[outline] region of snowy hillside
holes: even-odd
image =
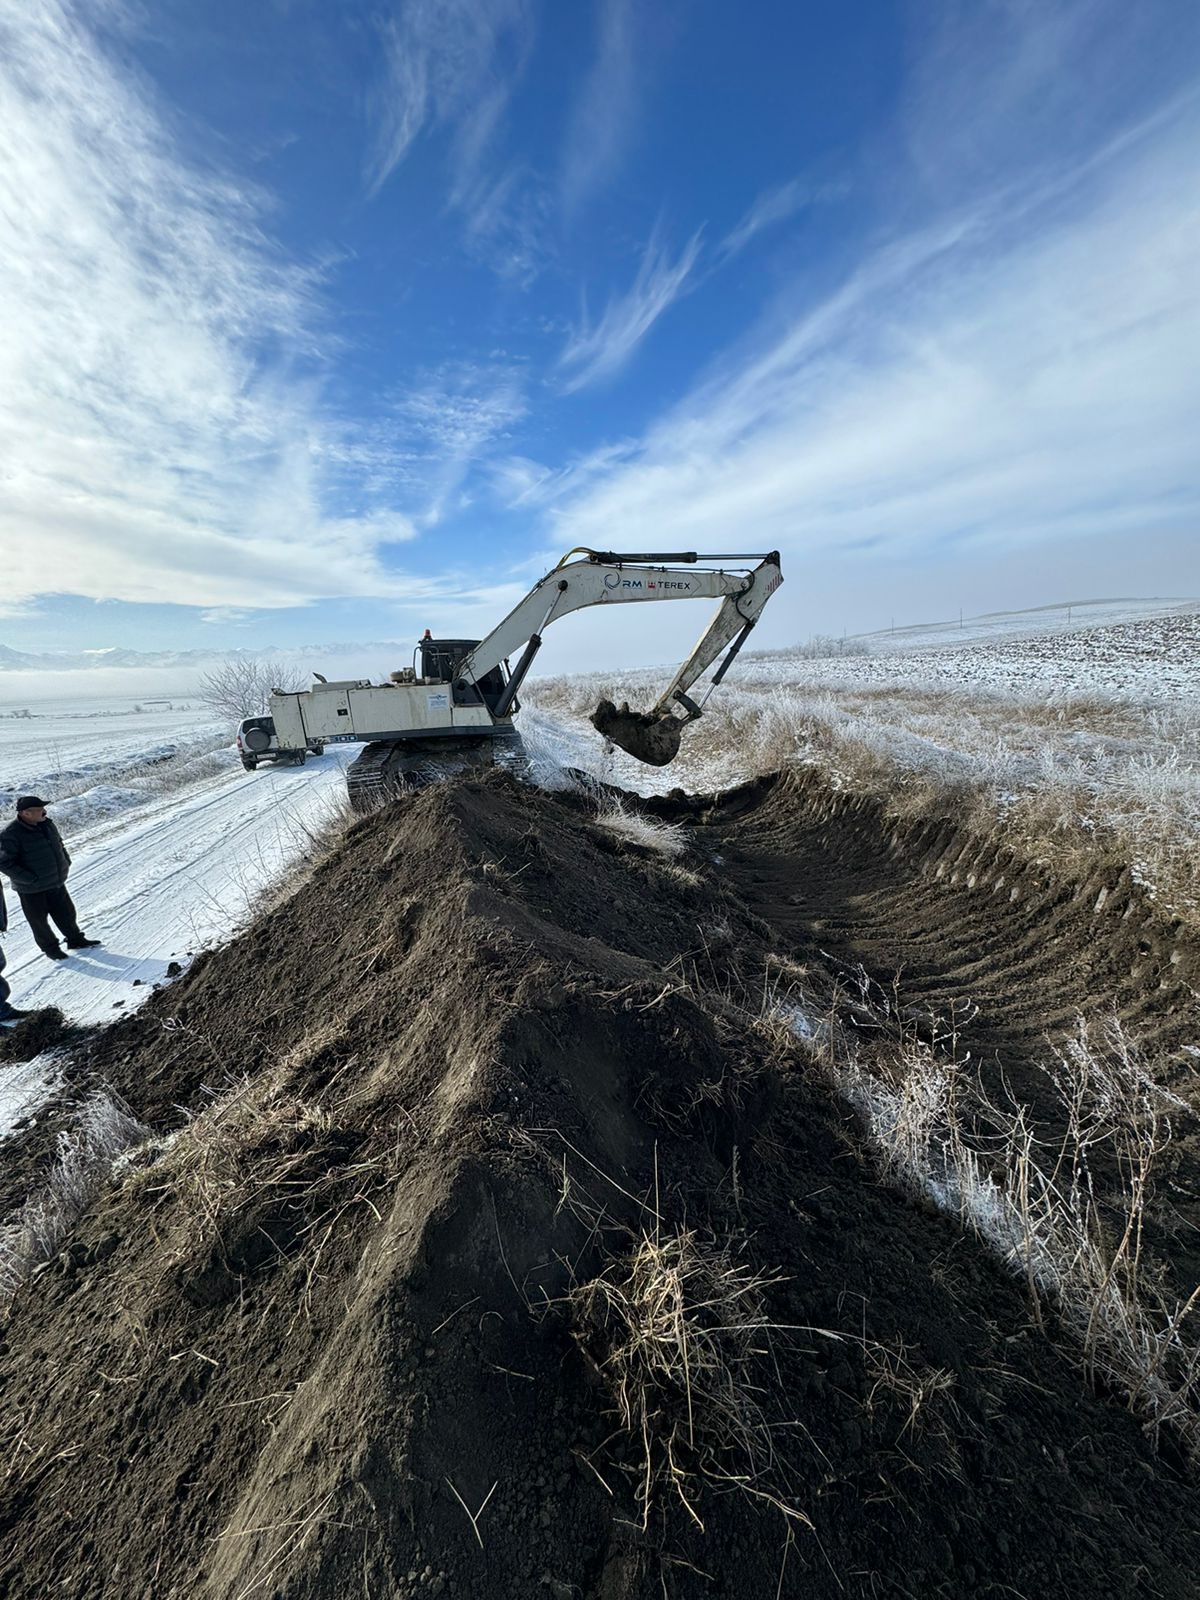
[[[947,621],[904,626],[855,635],[853,641],[867,646],[874,653],[906,652],[943,645],[958,646],[1009,639],[1028,639],[1042,635],[1070,633],[1089,629],[1200,612],[1200,598],[1114,598],[1063,602],[1014,611],[989,613]]]
[[[1063,694],[1133,694],[1148,697],[1200,694],[1200,607],[1134,620],[1031,632],[1001,626],[993,633],[952,633],[910,634],[901,644],[889,638],[868,654],[833,654],[813,659],[788,652],[757,654],[742,665],[736,677],[741,684],[772,682],[818,685],[884,685],[896,683]]]

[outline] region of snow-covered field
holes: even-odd
[[[856,635],[853,642],[867,646],[873,654],[918,651],[944,645],[960,648],[986,642],[1023,641],[1042,636],[1061,636],[1092,629],[1164,617],[1191,614],[1200,609],[1200,599],[1142,599],[1130,598],[1070,602],[1010,612],[997,612]]]
[[[344,811],[343,767],[358,749],[342,745],[300,768],[268,767],[245,773],[231,747],[221,752],[219,770],[165,792],[137,793],[115,816],[92,811],[86,820],[72,819],[69,801],[52,809],[74,858],[69,883],[85,932],[104,941],[102,948],[73,953],[66,962],[50,962],[34,945],[10,885],[6,885],[11,927],[3,939],[13,1004],[23,1009],[56,1007],[77,1023],[100,1023],[137,1007],[166,976],[170,961],[186,965],[193,952],[227,939],[276,888],[282,875],[311,849],[314,838]],[[53,1082],[54,1062],[40,1061],[21,1067],[0,1065],[0,1132],[38,1103]],[[79,735],[74,762],[82,767],[95,748],[91,731]],[[36,777],[36,761],[25,769],[30,780]]]
[[[76,825],[137,803],[153,785],[174,782],[188,761],[232,745],[233,729],[209,709],[190,700],[159,706],[124,697],[114,700],[77,698],[63,701],[48,700],[21,705],[0,701],[0,813],[9,811],[17,794],[33,791],[60,804],[55,815]]]
[[[1200,612],[1200,608],[1158,616],[1081,626],[1078,619],[1072,629],[1016,635],[1006,625],[995,630],[929,639],[912,631],[903,639],[884,636],[855,642],[873,652],[800,659],[788,654],[752,656],[737,673],[740,684],[807,682],[815,685],[934,685],[1085,696],[1126,694],[1150,699],[1200,695]]]

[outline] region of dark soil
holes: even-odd
[[[878,801],[831,792],[817,774],[800,773],[778,783],[773,776],[726,795],[651,802],[659,815],[700,823],[699,837],[744,901],[768,922],[776,950],[840,976],[851,993],[869,978],[876,1009],[893,1008],[926,1037],[954,1029],[956,1053],[974,1064],[993,1098],[1032,1106],[1047,1136],[1057,1132],[1058,1097],[1043,1066],[1053,1063],[1052,1047],[1085,1019],[1101,1041],[1105,1019],[1116,1016],[1165,1084],[1193,1109],[1179,1117],[1145,1224],[1157,1250],[1173,1268],[1181,1301],[1200,1281],[1200,1029],[1200,944],[1180,919],[1162,916],[1120,863],[1097,859],[1085,880],[1066,880],[1046,862],[1022,862],[997,839],[975,839],[947,820],[909,824],[885,820]]]
[[[718,802],[675,799],[660,806],[696,824],[688,874],[597,829],[585,800],[541,795],[496,774],[429,789],[360,822],[293,899],[93,1041],[78,1084],[107,1082],[161,1135],[87,1210],[70,1242],[15,1300],[0,1343],[0,1592],[17,1597],[315,1600],[448,1594],[480,1600],[620,1600],[864,1596],[1195,1596],[1200,1549],[1194,1482],[1168,1439],[1158,1450],[1117,1398],[1091,1394],[1069,1347],[1036,1326],[1023,1289],[951,1222],[904,1202],[877,1180],[849,1121],[799,1055],[775,1056],[744,1008],[772,953],[831,968],[863,962],[881,980],[902,965],[917,1004],[982,993],[976,1048],[1022,1061],[1081,1004],[1115,1003],[1146,1040],[1167,1051],[1194,1037],[1195,954],[1118,883],[1095,914],[1096,886],[1062,887],[994,856],[976,864],[956,836],[899,838],[865,811],[806,783],[762,784]],[[600,1330],[582,1331],[566,1297],[649,1237],[687,1228],[763,1276],[762,1313],[773,1326],[745,1349],[743,1410],[770,1430],[772,1460],[722,1449],[700,1414],[687,1444],[687,1386],[653,1394],[650,1507],[642,1525],[645,1448],[620,1430]],[[660,1443],[673,1427],[681,1444],[669,1469]]]
[[[85,1030],[67,1022],[62,1012],[55,1008],[44,1008],[30,1013],[13,1028],[0,1030],[0,1062],[26,1062],[39,1053],[55,1049],[65,1049],[78,1042],[83,1036]]]

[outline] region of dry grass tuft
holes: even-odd
[[[661,1494],[679,1502],[696,1526],[703,1527],[697,1501],[702,1487],[739,1491],[774,1505],[788,1518],[812,1526],[803,1511],[789,1501],[770,1426],[761,1406],[761,1361],[768,1355],[771,1326],[763,1311],[763,1293],[776,1279],[753,1272],[731,1251],[684,1228],[668,1233],[657,1226],[637,1239],[628,1254],[612,1259],[604,1272],[570,1292],[568,1305],[577,1341],[612,1397],[619,1426],[636,1444],[642,1461],[636,1495],[644,1528]]]
[[[89,1096],[76,1114],[72,1127],[59,1134],[57,1159],[45,1187],[27,1200],[21,1210],[0,1229],[0,1308],[5,1310],[36,1269],[56,1254],[80,1216],[111,1175],[118,1157],[148,1137],[149,1132],[113,1094],[99,1091]]]
[[[625,843],[671,858],[680,856],[686,850],[686,832],[682,825],[665,823],[628,809],[619,799],[613,799],[605,804],[595,817],[596,825]]]
[[[949,1417],[959,1422],[958,1409],[953,1397],[954,1375],[944,1369],[933,1367],[913,1356],[902,1346],[889,1347],[872,1341],[864,1341],[862,1346],[869,1387],[865,1406],[872,1415],[883,1403],[899,1407],[903,1417],[900,1436],[935,1430],[952,1446],[955,1440],[946,1424]]]

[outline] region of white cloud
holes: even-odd
[[[412,529],[378,507],[356,520],[327,520],[322,502],[343,441],[318,408],[314,379],[299,377],[318,354],[316,281],[283,260],[260,231],[261,195],[181,161],[145,86],[127,71],[119,75],[82,19],[98,14],[69,0],[0,0],[0,120],[6,145],[0,183],[0,534],[4,547],[6,604],[53,591],[105,599],[264,607],[291,605],[327,595],[402,593],[403,583],[380,567],[380,553]],[[110,22],[120,11],[108,3],[97,10]]]
[[[614,174],[631,139],[636,120],[638,38],[634,26],[632,0],[599,0],[597,53],[572,112],[564,147],[561,182],[564,203],[569,212],[577,209],[590,193]],[[646,48],[643,34],[640,48]]]
[[[416,520],[425,528],[441,522],[475,468],[484,466],[494,446],[505,439],[527,410],[520,371],[503,363],[449,362],[422,376],[407,390],[393,399],[393,411],[409,444],[409,471],[413,492],[423,501]]]
[[[257,613],[249,609],[228,606],[204,609],[199,616],[200,623],[217,626],[244,624],[255,617]]]
[[[444,207],[462,217],[465,246],[502,279],[527,289],[542,269],[548,256],[545,182],[525,164],[502,161],[504,118],[531,55],[535,34],[531,0],[403,0],[379,26],[384,58],[382,78],[371,99],[372,145],[366,168],[368,193],[377,195],[420,137],[438,131],[446,136],[449,174]]]
[[[756,236],[765,229],[786,221],[815,199],[823,199],[841,191],[829,186],[816,191],[799,180],[793,180],[761,193],[738,223],[720,243],[716,251],[718,259],[725,260],[739,253]]]
[[[509,509],[533,501],[539,489],[553,476],[552,469],[525,456],[514,455],[499,460],[493,464],[491,472],[492,490],[497,501]]]
[[[369,191],[376,194],[424,131],[440,126],[452,129],[455,204],[477,190],[488,150],[528,55],[532,32],[529,0],[404,0],[381,26],[385,75],[373,98],[374,146],[368,164]]]
[[[1077,165],[1107,140],[1113,127],[1140,121],[1149,102],[1165,103],[1182,88],[1194,90],[1200,32],[1200,9],[1165,0],[1047,0],[978,4],[968,0],[942,0],[913,12],[915,38],[895,152],[907,160],[906,187],[946,204],[961,204],[1005,175],[1035,187],[1052,174]]]
[[[634,283],[624,296],[610,300],[601,319],[593,328],[585,324],[574,332],[559,360],[562,367],[575,370],[563,385],[567,392],[573,392],[616,373],[624,366],[656,321],[682,293],[700,251],[700,232],[694,234],[675,261],[669,259],[656,231],[644,251]]]
[[[723,359],[703,382],[597,478],[556,484],[558,534],[569,543],[603,543],[620,526],[624,542],[817,551],[935,552],[968,542],[1010,549],[1032,542],[1099,539],[1156,527],[1200,525],[1200,489],[1195,442],[1200,405],[1200,174],[1192,157],[1200,137],[1196,101],[1183,96],[1077,149],[1068,165],[1043,165],[1024,183],[1023,152],[997,171],[995,185],[869,253],[837,292],[788,316],[777,306],[753,345]],[[1002,107],[1021,100],[1010,78]],[[1195,587],[1196,572],[1177,581]]]

